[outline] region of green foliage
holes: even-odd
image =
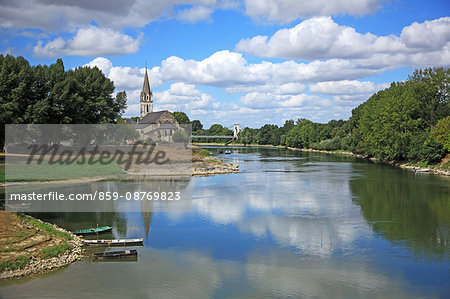
[[[408,154],[409,159],[417,160],[421,160],[425,159],[431,162],[439,160],[443,156],[445,152],[441,144],[438,143],[425,131],[412,136],[411,141],[408,148],[409,149]]]
[[[256,142],[261,145],[265,145],[269,144],[274,145],[279,145],[280,143],[280,131],[277,125],[270,125],[268,124],[259,129],[258,133],[256,135]]]
[[[197,130],[202,130],[203,128],[203,124],[199,121],[201,120],[194,120],[191,122],[192,128],[192,132],[199,131]]]
[[[359,130],[362,137],[361,146],[365,153],[381,159],[405,159],[407,156],[408,147],[412,136],[418,133],[423,125],[422,120],[419,116],[419,104],[412,89],[406,84],[397,84],[393,83],[391,87],[374,95],[361,106],[361,112],[359,120]]]
[[[238,133],[238,141],[239,141],[244,144],[252,144],[256,143],[256,137],[258,132],[259,131],[254,129],[248,128],[243,128],[245,129]]]
[[[54,124],[67,123],[87,124],[94,123],[115,123],[126,108],[126,91],[119,92],[113,98],[114,84],[96,67],[80,67],[73,70],[65,71],[62,60],[58,59],[55,64],[48,66],[30,66],[27,60],[22,57],[14,57],[10,55],[0,56],[0,125],[9,124],[34,123],[50,123]],[[3,128],[0,132],[0,148],[4,146],[4,133]]]
[[[176,111],[172,113],[173,117],[176,119],[179,124],[189,124],[191,123],[188,116],[183,112]]]
[[[20,255],[14,260],[10,260],[6,261],[0,263],[0,272],[7,271],[9,271],[23,268],[24,266],[30,262],[30,256]]]
[[[212,156],[211,155],[210,151],[209,151],[205,149],[201,149],[197,152],[196,153],[196,154],[202,157],[208,156]]]
[[[449,83],[450,69],[438,68],[427,68],[423,70],[419,69],[414,71],[414,72],[409,78],[408,83],[413,89],[420,106],[420,117],[422,117],[432,131],[438,120],[449,115],[450,111],[449,91]]]
[[[46,232],[52,236],[65,239],[67,240],[71,240],[73,238],[72,237],[69,233],[60,231],[56,229],[53,225],[42,222],[39,221],[26,215],[21,213],[17,213],[16,215],[23,221],[28,223],[29,224]]]
[[[42,257],[46,259],[55,257],[59,256],[65,252],[66,251],[72,249],[72,246],[70,245],[66,242],[61,242],[60,244],[54,245],[50,247],[44,248],[41,249],[41,253]]]
[[[183,131],[177,131],[173,133],[172,137],[174,142],[187,142],[189,140],[189,136]]]
[[[305,119],[299,119],[296,126],[291,129],[288,133],[286,137],[286,145],[290,147],[305,148],[310,148],[313,144],[321,141],[328,138],[329,136],[327,133],[327,125],[323,124],[315,123]]]
[[[439,144],[441,144],[446,151],[450,153],[450,116],[441,119],[437,122],[436,126],[432,129],[431,134]]]

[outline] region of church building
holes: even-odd
[[[135,126],[144,141],[150,141],[157,142],[159,141],[172,142],[172,136],[174,132],[180,130],[180,126],[176,120],[168,110],[153,112],[153,95],[150,88],[150,83],[148,77],[148,72],[146,67],[143,88],[140,95],[140,120]]]

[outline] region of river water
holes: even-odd
[[[176,212],[162,211],[155,205],[152,212],[70,213],[33,215],[68,229],[113,225],[113,230],[101,238],[145,238],[144,247],[138,247],[138,261],[98,262],[88,259],[52,273],[29,278],[0,281],[0,293],[3,298],[157,298],[275,298],[331,297],[351,298],[392,297],[445,297],[450,295],[450,253],[449,242],[450,220],[450,179],[434,175],[420,174],[392,167],[371,163],[351,157],[315,153],[293,152],[280,149],[235,148],[230,155],[220,156],[240,165],[240,173],[207,177],[193,177],[189,183],[192,188],[192,199],[189,210]],[[139,188],[147,182],[129,183]]]

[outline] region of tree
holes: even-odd
[[[361,131],[363,147],[367,154],[383,159],[403,159],[407,158],[408,149],[412,136],[421,130],[422,121],[418,114],[420,107],[419,103],[415,96],[414,92],[406,83],[392,83],[390,88],[379,92],[370,98],[365,104],[361,113],[359,130]]]
[[[221,135],[221,133],[224,128],[222,125],[218,124],[214,124],[207,130],[210,136],[211,135]]]
[[[176,119],[179,124],[189,124],[191,123],[188,116],[183,112],[176,111],[172,113],[173,117]]]
[[[421,69],[414,71],[413,75],[409,77],[409,83],[414,90],[417,98],[420,101],[422,118],[426,120],[431,131],[439,119],[448,115],[450,111],[449,91],[449,85],[450,69],[446,69],[442,68],[427,68],[423,70]]]
[[[245,129],[238,133],[238,140],[245,145],[246,144],[251,144],[256,143],[256,138],[258,130],[253,129],[249,128],[243,128]]]
[[[32,67],[23,57],[14,57],[10,55],[0,55],[0,126],[9,123],[13,124],[28,123],[78,123],[82,124],[91,123],[116,123],[126,107],[126,92],[119,92],[113,98],[114,85],[98,68],[82,67],[65,72],[63,62],[59,59],[49,67],[40,65]],[[0,149],[3,145],[4,139],[3,128],[0,132]]]
[[[442,145],[444,149],[448,152],[450,152],[450,116],[448,116],[438,121],[436,125],[431,132],[431,135],[435,138],[438,143]]]
[[[258,144],[264,144],[279,145],[280,143],[280,137],[279,130],[278,126],[274,125],[271,125],[267,124],[260,128],[256,136],[256,140]]]
[[[203,126],[201,122],[199,121],[201,120],[193,120],[191,123],[192,127],[192,131],[194,132],[200,130],[204,129],[203,128]]]

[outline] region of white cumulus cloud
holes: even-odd
[[[425,59],[424,63],[432,64],[449,62],[450,34],[450,16],[422,23],[415,23],[404,28],[400,36],[391,35],[385,36],[377,36],[370,33],[360,34],[352,27],[342,26],[334,22],[331,17],[316,17],[304,21],[292,28],[279,30],[272,36],[259,36],[243,39],[236,45],[236,50],[262,57],[273,57],[310,60],[321,59],[365,59],[369,62],[373,61],[379,64],[386,63],[402,64],[415,63],[420,59]]]
[[[101,28],[93,26],[87,26],[79,29],[73,37],[67,40],[59,37],[44,44],[42,41],[38,41],[37,45],[33,48],[33,54],[38,57],[54,58],[60,56],[87,56],[110,55],[120,55],[136,53],[139,49],[140,41],[139,37],[135,39],[130,36],[114,30],[106,28]]]
[[[365,81],[363,82],[355,80],[344,80],[340,81],[328,81],[316,83],[309,86],[309,90],[315,93],[333,95],[344,95],[367,94],[372,94],[382,89],[389,87],[389,84],[376,84],[370,81]]]
[[[183,10],[178,13],[178,19],[185,21],[189,23],[196,23],[196,22],[209,19],[211,14],[214,10],[212,8],[203,6],[194,6],[196,7],[188,8]]]

